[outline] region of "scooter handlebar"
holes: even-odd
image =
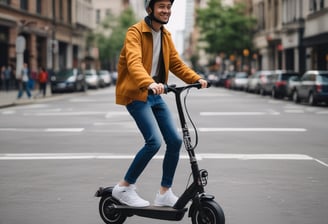
[[[196,83],[190,84],[183,86],[178,87],[174,84],[168,85],[169,84],[164,84],[164,92],[165,94],[169,92],[176,92],[180,91],[181,92],[187,89],[191,88],[195,88],[200,89],[202,87],[201,84],[202,83],[197,82]],[[148,89],[148,93],[149,95],[153,95],[154,93],[152,89]],[[211,84],[209,83],[207,83],[207,88],[211,87]]]

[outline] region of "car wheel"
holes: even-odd
[[[292,96],[293,100],[295,103],[299,103],[300,101],[300,99],[297,91],[294,91]]]
[[[314,96],[312,92],[311,92],[308,97],[308,103],[313,106],[317,105],[317,102],[314,98]]]

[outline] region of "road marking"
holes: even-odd
[[[262,112],[200,112],[200,115],[203,116],[234,116],[238,115],[236,116],[247,115],[265,115],[268,113]]]
[[[305,132],[308,130],[304,128],[198,128],[197,130],[200,132]],[[81,132],[85,131],[85,128],[47,128],[43,129],[31,128],[0,128],[0,132],[55,132]],[[134,125],[129,125],[130,123],[129,122],[127,127],[126,123],[123,129],[94,130],[90,130],[90,132],[100,132],[117,133],[121,133],[138,132],[138,131]],[[108,125],[111,123],[95,123],[95,125]],[[178,128],[179,131],[181,131],[181,128]],[[194,131],[191,128],[190,132]]]
[[[47,132],[80,132],[84,131],[84,128],[48,128],[44,130]]]
[[[289,109],[287,110],[286,108],[285,113],[305,113],[304,110],[296,109]]]
[[[86,111],[66,112],[62,111],[60,112],[46,112],[28,113],[24,113],[24,116],[77,116],[94,115],[105,115],[106,113],[107,112],[90,111]]]
[[[1,131],[6,132],[44,132],[42,131],[47,132],[80,132],[84,131],[84,128],[48,128],[44,129],[30,128],[0,128],[0,133]]]
[[[199,128],[198,130],[202,132],[305,132],[308,130],[304,128]]]
[[[317,111],[319,112],[315,112],[318,114],[328,114],[328,111]]]
[[[108,160],[115,159],[130,160],[136,156],[131,154],[101,153],[28,153],[10,153],[4,154],[0,154],[0,161],[21,160]],[[232,154],[210,153],[201,153],[196,155],[198,160],[217,159],[223,159],[246,160],[278,160],[315,161],[324,166],[328,168],[328,164],[322,161],[307,155],[303,154]],[[179,159],[189,159],[189,156],[186,154],[181,154]],[[153,159],[163,159],[165,155],[155,155]]]

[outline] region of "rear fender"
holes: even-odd
[[[96,197],[101,197],[109,195],[113,194],[112,193],[113,187],[101,187],[96,191],[95,196]]]

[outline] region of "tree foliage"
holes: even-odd
[[[196,22],[201,31],[201,37],[200,41],[204,41],[206,44],[205,50],[206,52],[215,56],[223,52],[227,54],[232,54],[237,52],[241,52],[245,49],[252,49],[252,31],[256,21],[251,17],[245,15],[245,4],[235,4],[234,6],[226,7],[222,6],[221,0],[209,0],[206,8],[199,9],[197,12],[198,16]]]
[[[134,13],[131,8],[127,8],[117,17],[112,14],[110,14],[102,21],[100,29],[101,31],[95,32],[89,35],[88,40],[98,47],[99,51],[99,56],[100,60],[104,66],[109,67],[114,70],[116,65],[116,62],[124,43],[125,36],[127,29],[137,21]]]

